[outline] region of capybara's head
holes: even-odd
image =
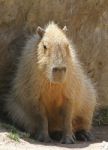
[[[37,28],[37,32],[41,38],[41,39],[38,45],[38,63],[39,67],[43,72],[45,76],[50,82],[57,83],[62,83],[65,81],[69,68],[69,62],[71,59],[71,49],[69,41],[66,36],[65,34],[66,30],[66,27],[65,27],[62,29],[61,29],[56,25],[57,24],[51,23],[44,29],[43,29],[40,27]]]

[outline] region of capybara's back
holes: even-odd
[[[17,59],[18,59],[20,55],[27,37],[27,34],[21,34],[19,37],[19,33],[17,36],[16,34],[16,39],[13,38],[15,37],[13,35],[8,33],[9,34],[3,35],[5,34],[0,34],[0,119],[2,119],[6,121],[8,120],[4,111],[5,100],[5,96],[9,91],[11,87],[11,83],[14,77],[14,74],[16,70],[17,63]],[[11,41],[13,39],[15,40]]]
[[[44,141],[48,142],[51,140],[49,136],[49,132],[58,131],[62,131],[62,136],[61,143],[74,143],[75,137],[80,140],[90,140],[89,131],[91,127],[92,119],[96,101],[96,95],[95,90],[91,82],[88,78],[84,72],[76,55],[76,51],[70,41],[65,34],[67,28],[60,29],[57,25],[53,23],[48,24],[44,30],[40,27],[37,28],[37,34],[33,36],[28,40],[20,58],[16,74],[11,91],[7,99],[6,110],[13,121],[23,128],[28,132],[35,135],[36,139],[40,141]]]

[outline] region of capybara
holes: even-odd
[[[75,139],[84,140],[89,140],[90,136],[89,134],[92,122],[93,113],[95,108],[96,100],[96,93],[93,85],[90,80],[84,72],[75,50],[71,41],[67,38],[66,31],[66,27],[61,29],[53,22],[51,22],[43,29],[40,27],[37,28],[37,34],[31,37],[27,42],[20,57],[16,72],[15,77],[12,84],[12,88],[10,93],[7,97],[6,102],[6,110],[13,121],[23,128],[28,132],[35,135],[36,139],[40,141],[48,142],[52,141],[48,133],[56,131],[61,131],[62,133],[61,143],[74,143]]]

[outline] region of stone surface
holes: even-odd
[[[84,66],[85,70],[93,80],[95,82],[98,93],[99,98],[98,99],[98,105],[102,107],[108,107],[108,69],[107,65],[108,63],[108,0],[80,0],[82,1],[70,0],[66,1],[66,0],[25,0],[0,0],[0,92],[1,98],[8,90],[9,86],[12,75],[14,71],[15,67],[16,56],[20,55],[21,48],[24,44],[25,40],[30,33],[35,33],[37,25],[43,26],[49,22],[53,20],[58,23],[62,27],[67,24],[68,33],[74,44],[76,48],[78,54]]]

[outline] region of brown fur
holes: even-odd
[[[25,128],[28,132],[35,133],[39,132],[38,139],[44,137],[44,140],[48,139],[48,131],[50,132],[54,131],[59,130],[63,132],[63,142],[68,143],[72,143],[71,139],[73,134],[78,131],[81,130],[89,131],[91,127],[92,119],[95,106],[96,102],[96,96],[94,88],[90,81],[85,74],[77,58],[75,50],[72,47],[71,43],[66,36],[63,30],[61,30],[58,26],[51,22],[45,29],[45,33],[40,37],[36,35],[28,40],[27,44],[25,47],[21,57],[19,61],[18,67],[11,92],[7,99],[7,110],[12,119],[19,125]],[[53,74],[52,71],[55,66],[58,68],[63,68],[65,65],[66,73],[62,71],[58,71],[58,73]],[[41,33],[38,31],[39,34]]]

